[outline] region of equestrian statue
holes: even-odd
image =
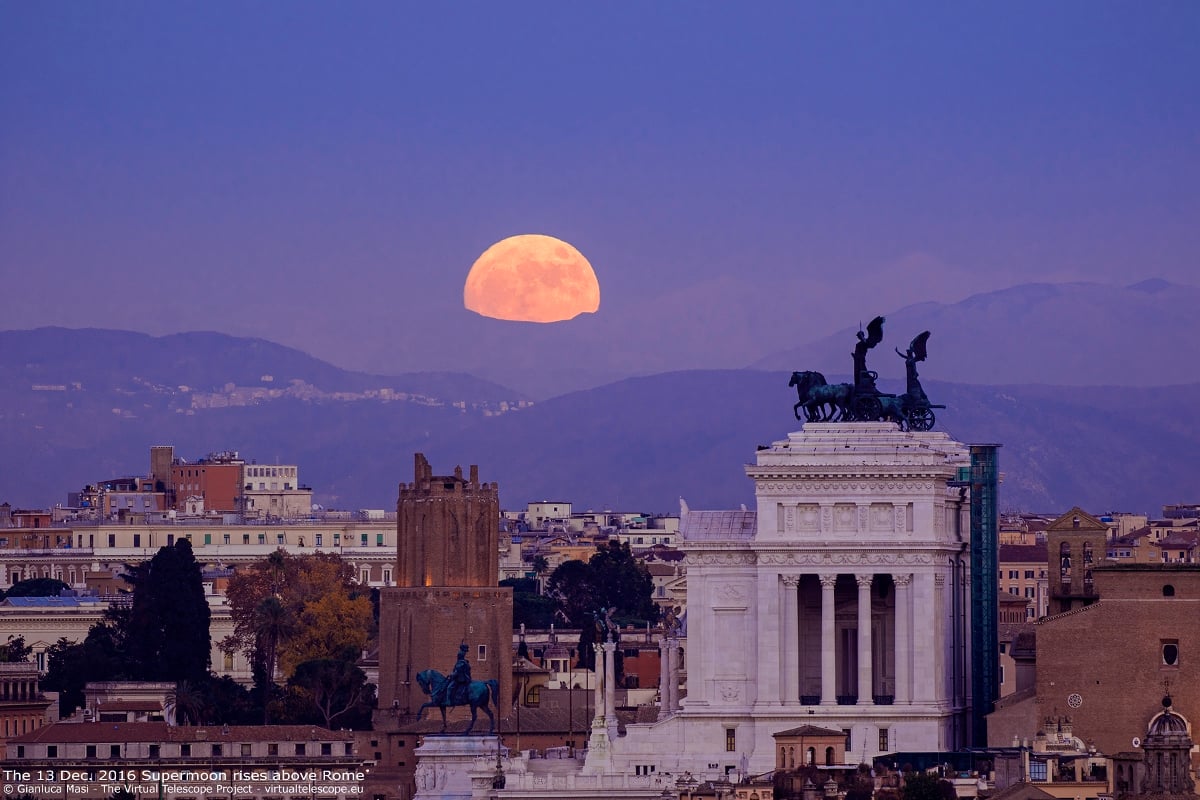
[[[464,642],[459,649],[456,663],[449,674],[445,675],[434,669],[426,669],[417,673],[417,682],[430,699],[418,709],[417,718],[418,722],[426,708],[435,707],[440,709],[442,717],[442,734],[446,733],[446,709],[451,707],[470,706],[472,720],[462,735],[468,735],[476,724],[478,710],[482,709],[488,716],[490,721],[489,734],[495,731],[495,718],[489,705],[498,709],[499,683],[494,679],[482,681],[472,680],[469,662],[467,658],[468,647]]]

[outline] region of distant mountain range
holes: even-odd
[[[1123,288],[1093,283],[1027,284],[971,297],[954,304],[922,303],[886,313],[885,342],[870,353],[869,366],[882,375],[904,376],[904,367],[893,348],[905,350],[910,340],[922,331],[930,329],[929,360],[921,369],[922,375],[965,384],[1013,384],[1034,383],[1077,386],[1165,386],[1200,381],[1200,288],[1152,280]],[[754,369],[850,372],[855,328],[848,328],[800,347],[775,352],[748,365]]]
[[[737,507],[754,499],[741,465],[753,460],[755,448],[796,430],[787,371],[737,370],[676,372],[623,380],[530,405],[516,391],[463,374],[445,373],[376,376],[349,372],[270,342],[205,333],[154,338],[120,331],[43,329],[0,333],[0,443],[10,468],[0,470],[0,498],[18,506],[52,505],[90,481],[147,472],[149,446],[170,443],[185,458],[232,448],[259,462],[299,463],[301,482],[314,487],[317,502],[350,509],[391,507],[398,482],[411,480],[412,452],[424,451],[438,471],[477,462],[483,479],[500,481],[502,505],[511,509],[539,499],[571,500],[577,507],[674,512],[682,495],[693,508]],[[1077,505],[1096,511],[1119,509],[1157,513],[1164,502],[1194,502],[1200,489],[1200,471],[1195,458],[1200,439],[1187,399],[1200,395],[1200,384],[1163,387],[972,386],[935,381],[954,337],[931,339],[925,387],[934,402],[947,404],[936,425],[961,441],[1001,442],[1001,507],[1053,511]],[[880,378],[884,391],[903,390],[896,379]],[[904,346],[889,329],[884,345]]]

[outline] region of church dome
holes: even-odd
[[[1147,738],[1166,736],[1187,736],[1186,722],[1179,716],[1167,710],[1152,722],[1147,733]]]

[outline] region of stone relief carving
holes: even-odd
[[[933,491],[935,484],[931,481],[848,481],[824,480],[822,481],[797,481],[793,482],[773,481],[765,481],[757,483],[756,488],[757,493],[764,496],[795,495],[877,495],[881,493],[912,493]]]
[[[834,531],[851,532],[857,530],[855,507],[848,504],[838,504],[834,506]]]
[[[739,552],[713,552],[688,554],[684,559],[685,565],[703,565],[730,566],[751,565],[756,563],[756,554],[749,552],[741,551]]]
[[[864,532],[868,531],[870,526],[869,521],[869,508],[864,505],[858,507],[858,529],[860,532]]]
[[[837,576],[836,574],[819,574],[819,581],[823,589],[833,588],[836,584]]]
[[[745,590],[742,586],[735,584],[723,584],[716,589],[716,594],[719,598],[727,601],[740,600],[744,599],[745,595]]]
[[[906,519],[906,507],[901,505],[897,505],[894,507],[895,519],[895,530],[897,533],[901,533],[905,532],[907,528]]]
[[[805,531],[818,531],[820,526],[819,511],[819,506],[812,504],[803,504],[799,506],[799,529]]]
[[[793,589],[799,585],[800,577],[799,575],[780,575],[780,578],[783,584],[786,588]]]
[[[796,525],[796,511],[794,507],[789,506],[785,508],[784,523],[784,527],[785,531],[790,532],[795,531]]]
[[[936,589],[940,589],[944,588],[946,576],[943,574],[938,574],[934,576],[934,581]]]
[[[741,687],[739,683],[725,681],[718,682],[716,687],[718,695],[721,701],[728,703],[735,703],[740,701],[741,697]]]
[[[806,552],[763,552],[758,554],[758,563],[770,565],[856,565],[860,564],[879,565],[927,565],[933,563],[933,556],[925,553],[865,551],[867,552],[844,552],[828,553]]]

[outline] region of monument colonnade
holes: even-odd
[[[806,574],[815,574],[821,586],[820,632],[820,705],[837,705],[837,633],[835,591],[838,575],[847,573],[817,572],[779,574],[782,596],[780,605],[782,659],[780,681],[782,701],[789,706],[802,703],[800,669],[801,617],[800,610],[801,597],[799,589],[801,580]],[[900,703],[914,702],[911,674],[910,632],[913,622],[912,573],[850,572],[857,585],[857,705],[875,704],[871,593],[875,577],[889,574],[895,587],[894,618],[894,635],[890,636],[895,668],[895,694],[889,702]]]

